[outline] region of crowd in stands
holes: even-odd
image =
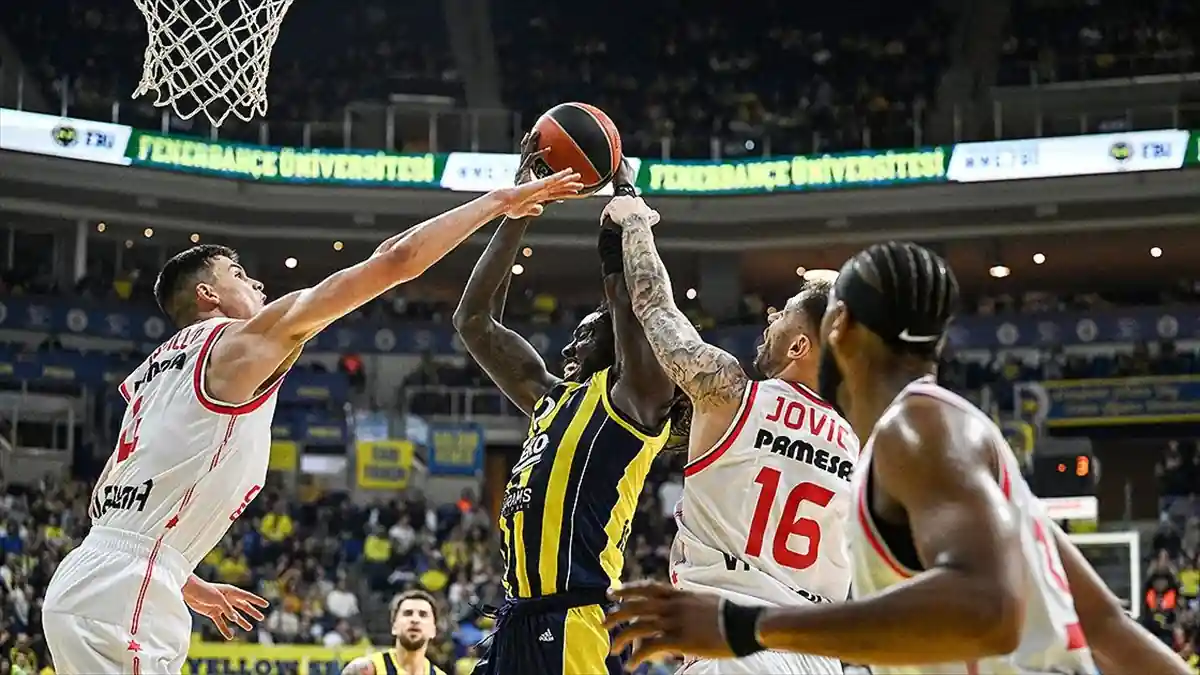
[[[1194,72],[1198,66],[1196,26],[1200,25],[1200,7],[1188,0],[1152,0],[1135,2],[1130,0],[1015,0],[1012,4],[1012,15],[1003,49],[1000,84],[1025,85]]]
[[[613,25],[610,16],[634,16],[642,8],[629,0],[593,6],[570,6],[521,0],[497,0],[490,9],[504,102],[527,122],[561,100],[586,100],[603,108],[622,124],[630,154],[682,158],[800,153],[913,145],[922,114],[934,108],[939,79],[951,61],[961,18],[947,4],[925,0],[915,3],[871,2],[814,8],[776,0],[757,4],[754,12],[733,12],[716,0],[659,2],[652,18]],[[322,122],[308,142],[340,144],[344,107],[355,102],[386,102],[391,93],[463,95],[463,76],[449,46],[446,18],[440,3],[315,3],[298,3],[290,9],[273,56],[269,90],[274,143],[302,143],[297,130],[306,121]],[[1014,0],[1001,50],[999,83],[1016,85],[1190,71],[1197,66],[1195,28],[1200,22],[1196,3],[1187,1]],[[103,3],[92,0],[48,0],[36,6],[11,2],[0,15],[27,68],[51,101],[64,101],[77,116],[108,119],[117,100],[133,124],[158,130],[162,119],[147,99],[127,100],[141,73],[146,24],[132,3]],[[176,131],[189,132],[192,123],[178,120]],[[239,138],[237,124],[222,131]]]
[[[1159,483],[1161,523],[1152,541],[1153,554],[1147,569],[1144,590],[1143,625],[1182,655],[1196,672],[1200,672],[1200,441],[1170,441],[1156,467]]]

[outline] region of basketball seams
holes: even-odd
[[[605,178],[604,176],[593,163],[591,159],[583,149],[559,121],[550,115],[545,115],[544,118],[555,126],[559,131],[562,137],[570,142],[579,155],[588,165],[597,177],[596,183],[602,183]]]
[[[609,141],[610,157],[613,174],[619,169],[623,150],[620,134],[614,122],[604,113],[594,106],[584,103],[572,103],[572,105],[581,109],[594,119],[600,128],[605,131],[605,135]],[[602,175],[602,179],[609,178]]]

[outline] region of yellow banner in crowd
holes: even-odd
[[[403,440],[387,440],[389,441],[361,442],[356,443],[357,467],[356,473],[358,486],[367,489],[381,489],[398,490],[406,487],[412,470],[414,455],[414,446],[412,442]]]
[[[338,648],[296,645],[273,645],[194,642],[189,648],[187,660],[182,671],[183,675],[227,675],[231,673],[262,675],[338,675],[349,661],[379,649],[367,646],[349,646]]]

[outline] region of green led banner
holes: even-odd
[[[870,151],[803,156],[694,162],[644,160],[640,168],[637,187],[645,194],[758,194],[779,191],[797,191],[945,182],[951,147],[935,147],[906,150]]]
[[[1200,131],[1192,131],[1190,141],[1189,148],[1185,158],[1185,166],[1195,166],[1200,165]]]
[[[377,151],[343,150],[261,146],[202,140],[178,136],[169,136],[133,130],[125,153],[132,165],[216,175],[236,179],[274,182],[393,186],[398,187],[439,187],[439,179],[445,164],[445,155],[431,154],[405,154]]]

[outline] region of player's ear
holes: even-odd
[[[787,354],[788,358],[792,360],[799,360],[804,358],[814,350],[813,342],[806,333],[800,333],[792,342],[789,346]]]
[[[210,284],[206,283],[199,283],[196,287],[196,298],[199,303],[205,303],[214,305],[219,304],[219,298],[214,287]]]
[[[838,301],[832,309],[832,316],[826,319],[830,321],[830,330],[828,336],[828,340],[831,344],[840,346],[847,337],[852,322],[846,306],[844,302]]]

